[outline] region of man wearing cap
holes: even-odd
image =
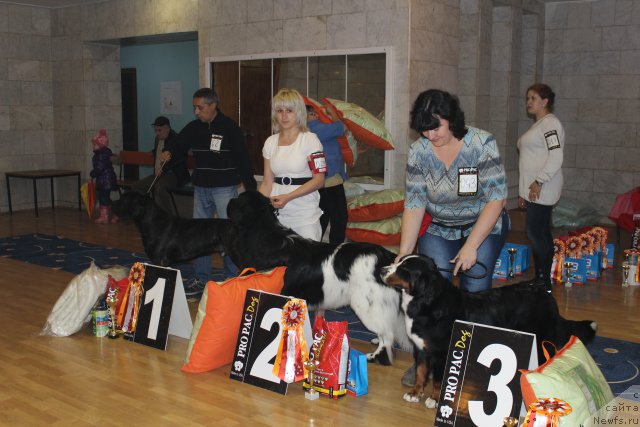
[[[154,174],[144,178],[132,185],[132,189],[143,192],[152,191],[154,196],[154,200],[157,205],[169,213],[174,213],[170,195],[167,190],[170,188],[184,185],[191,179],[187,168],[186,157],[186,151],[178,145],[179,141],[177,133],[171,129],[169,118],[162,116],[158,116],[152,124],[155,135],[154,147],[152,151],[154,155]]]

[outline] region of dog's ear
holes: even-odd
[[[262,195],[259,191],[253,190],[247,190],[234,199],[230,201],[227,207],[227,214],[229,219],[236,225],[254,227],[267,221],[270,223],[278,222],[269,198]]]
[[[416,259],[419,263],[418,267],[413,269],[413,273],[416,275],[412,282],[414,288],[412,294],[417,298],[424,300],[426,304],[430,305],[441,292],[441,285],[440,281],[443,279],[434,261],[430,257],[422,256]]]

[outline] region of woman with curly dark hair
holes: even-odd
[[[406,176],[406,191],[399,256],[412,253],[417,243],[418,252],[430,256],[441,270],[451,270],[442,274],[451,280],[459,271],[467,273],[459,278],[459,287],[473,293],[491,288],[493,272],[496,260],[505,241],[510,224],[506,210],[507,186],[505,173],[494,136],[483,130],[465,125],[465,117],[457,99],[446,91],[431,89],[420,94],[415,101],[411,113],[411,127],[421,135],[410,147]],[[433,219],[425,234],[419,237],[420,227],[426,211]],[[476,264],[481,263],[486,269]]]

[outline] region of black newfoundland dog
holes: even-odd
[[[183,219],[170,214],[157,206],[148,194],[143,194],[133,190],[122,195],[119,200],[114,202],[112,208],[117,215],[123,217],[132,217],[141,234],[145,253],[155,265],[168,266],[217,252],[223,251],[222,237],[230,228],[231,224],[229,220],[223,219]]]
[[[460,290],[441,275],[432,259],[421,255],[406,255],[398,263],[385,267],[383,273],[384,280],[387,284],[402,290],[402,308],[405,314],[406,329],[413,343],[416,366],[416,383],[412,391],[404,395],[404,400],[417,403],[423,395],[429,372],[433,371],[434,391],[425,403],[428,408],[435,407],[440,394],[440,387],[444,372],[448,347],[454,320],[462,320],[537,334],[538,354],[542,355],[540,344],[545,340],[552,342],[559,348],[568,342],[571,335],[575,335],[586,343],[594,338],[597,325],[592,321],[571,321],[560,316],[555,298],[541,286],[523,283],[491,289],[483,292],[471,293]]]
[[[381,277],[381,268],[394,262],[395,254],[377,245],[362,243],[347,243],[335,245],[315,241],[301,237],[279,223],[269,199],[256,191],[246,191],[228,203],[227,214],[232,223],[232,230],[223,237],[227,252],[239,268],[252,267],[259,270],[282,266],[287,266],[282,294],[305,299],[310,306],[320,309],[334,309],[349,305],[367,328],[379,336],[378,348],[367,358],[389,366],[392,360],[392,347],[395,342],[407,350],[411,346],[405,331],[403,314],[400,308],[400,293],[384,284]]]

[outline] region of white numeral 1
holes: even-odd
[[[147,339],[156,340],[158,330],[165,287],[166,279],[164,278],[159,278],[154,285],[154,286],[145,292],[144,306],[153,300],[153,303],[147,335]]]

